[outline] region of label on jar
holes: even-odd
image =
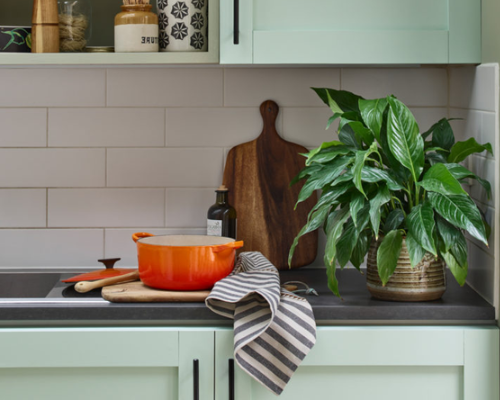
[[[115,25],[115,52],[159,52],[158,25],[150,24],[128,24],[124,25]]]
[[[222,221],[220,220],[215,220],[207,219],[207,235],[210,236],[222,236]]]

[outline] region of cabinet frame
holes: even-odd
[[[462,386],[463,400],[489,399],[499,400],[499,329],[494,327],[381,327],[318,327],[317,333],[318,341],[301,365],[318,367],[325,366],[400,366],[463,367]],[[215,339],[216,347],[216,400],[229,400],[228,358],[233,358],[233,330],[221,330],[216,331]],[[252,389],[252,378],[235,365],[235,382],[236,398],[240,400],[254,400]],[[286,397],[286,388],[282,395]]]
[[[206,328],[57,328],[0,328],[0,375],[3,369],[13,369],[18,370],[27,369],[116,368],[130,367],[135,368],[153,368],[170,367],[177,368],[177,377],[178,399],[193,399],[194,384],[193,377],[193,359],[199,359],[199,384],[201,400],[212,400],[214,391],[214,330]],[[53,385],[53,393],[59,393],[62,391]],[[82,379],[82,387],[89,384]],[[0,387],[0,399],[2,396],[2,387]],[[72,394],[66,393],[66,398]]]
[[[481,63],[481,0],[448,0],[448,29],[396,30],[386,29],[363,29],[363,21],[361,17],[358,29],[334,31],[320,25],[317,30],[272,30],[268,27],[264,30],[254,30],[254,0],[239,0],[239,44],[233,44],[234,20],[234,0],[221,0],[220,22],[221,26],[220,41],[221,51],[220,64],[411,64]],[[348,48],[341,48],[333,45],[332,36],[335,36],[335,43],[349,43]],[[292,3],[291,7],[300,8]]]
[[[208,27],[208,52],[169,52],[147,53],[84,53],[80,52],[72,53],[4,53],[0,52],[0,66],[45,65],[153,65],[176,64],[215,64],[219,63],[219,0],[209,0],[208,15],[209,24]]]

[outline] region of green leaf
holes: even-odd
[[[472,200],[468,196],[458,195],[445,195],[438,193],[432,192],[427,195],[434,208],[442,217],[453,225],[466,230],[474,237],[481,241],[488,246],[488,242],[486,237],[485,228],[479,210]]]
[[[491,197],[491,186],[489,182],[479,177],[466,168],[459,164],[455,163],[444,164],[444,165],[456,179],[460,181],[465,178],[471,178],[475,179],[482,185],[486,192],[489,200]]]
[[[352,252],[357,242],[360,233],[366,226],[369,220],[369,206],[367,203],[358,213],[357,217],[358,223],[356,227],[352,219],[351,219],[345,224],[343,233],[337,243],[337,260],[342,269],[347,263],[350,260]]]
[[[322,150],[306,160],[306,167],[314,163],[318,163],[323,164],[331,161],[339,155],[344,155],[353,151],[345,145],[335,146],[335,147]]]
[[[467,195],[458,181],[451,173],[445,165],[441,164],[435,164],[426,172],[422,180],[418,184],[428,191],[451,195]]]
[[[441,154],[439,153],[431,152],[425,154],[425,159],[432,165],[440,163],[446,163],[447,161],[445,157]]]
[[[466,159],[470,155],[474,153],[480,153],[486,150],[491,154],[493,154],[491,143],[487,143],[483,145],[479,144],[474,138],[471,138],[466,141],[461,142],[457,142],[451,149],[450,154],[448,157],[448,163],[458,163]]]
[[[377,251],[377,264],[379,276],[382,282],[382,285],[385,286],[394,272],[396,268],[402,246],[402,236],[400,230],[392,230],[383,239]]]
[[[358,270],[363,262],[368,251],[370,246],[372,236],[370,231],[364,231],[360,233],[360,234],[351,255],[350,261]]]
[[[380,142],[380,133],[382,125],[384,112],[387,106],[387,100],[384,98],[380,99],[370,100],[365,100],[359,99],[359,105],[360,111],[364,122],[372,132],[378,141]]]
[[[335,113],[328,119],[327,124],[325,130],[328,130],[333,122],[338,118],[339,118],[340,114],[336,113]]]
[[[378,188],[377,193],[374,198],[370,200],[370,219],[373,231],[375,235],[376,240],[378,240],[381,215],[381,208],[384,204],[388,203],[391,199],[391,195],[387,186],[383,185]]]
[[[449,252],[441,252],[441,255],[458,283],[462,286],[465,284],[468,270],[468,264],[465,264],[462,268],[458,263],[453,255],[450,250]]]
[[[388,171],[373,167],[368,166],[364,165],[361,174],[361,181],[366,182],[373,183],[382,181],[386,182],[390,190],[395,191],[402,190],[404,187],[400,184],[397,181]]]
[[[342,142],[338,141],[333,141],[329,142],[325,142],[323,143],[318,147],[310,151],[307,155],[307,159],[309,160],[312,158],[321,151],[329,148],[343,145]],[[307,165],[307,160],[306,163]]]
[[[32,35],[33,34],[29,33],[26,38],[26,43],[29,49],[33,48],[32,47]]]
[[[406,240],[406,244],[410,258],[410,262],[412,267],[413,268],[421,262],[426,253],[426,252],[410,233],[407,233]]]
[[[388,233],[389,231],[398,229],[401,225],[405,218],[404,212],[400,209],[394,209],[389,213],[387,217],[384,225],[383,230],[384,233]]]
[[[342,131],[347,124],[353,131],[357,137],[370,146],[374,140],[374,136],[370,129],[365,126],[362,121],[357,121],[358,116],[355,112],[344,113],[341,119],[339,126],[339,130]]]
[[[365,199],[363,195],[358,191],[357,190],[353,192],[351,196],[351,200],[349,204],[350,212],[352,216],[354,224],[355,225],[357,226],[357,215],[359,211],[363,208],[365,203]]]
[[[367,159],[372,153],[377,152],[377,144],[378,143],[374,142],[369,149],[356,151],[354,164],[352,169],[353,177],[353,182],[357,189],[366,197],[366,195],[363,189],[362,182],[362,170]]]
[[[352,162],[354,158],[352,157],[345,157],[341,158],[338,158],[329,163],[324,165],[324,167],[315,173],[315,175],[310,177],[306,182],[299,193],[297,203],[295,207],[301,202],[305,200],[310,197],[315,190],[323,188],[327,184],[334,181],[338,177],[348,164]]]
[[[325,104],[331,108],[334,113],[343,114],[341,113],[352,111],[359,112],[358,101],[363,98],[359,96],[347,91],[324,88],[310,88],[313,89]]]
[[[336,266],[335,264],[331,265],[327,264],[326,265],[327,283],[328,287],[332,293],[336,296],[340,298],[340,294],[338,286],[338,281],[336,277]]]
[[[333,187],[329,187],[323,191],[318,201],[311,211],[310,214],[318,209],[324,205],[333,205],[333,203],[337,201],[338,198],[348,190],[353,187],[352,182],[346,182]]]
[[[432,142],[433,146],[441,148],[446,150],[450,150],[455,143],[455,139],[453,131],[447,119],[443,118],[437,123],[433,131]]]
[[[440,121],[434,123],[427,131],[422,133],[421,135],[424,140],[431,135],[438,126],[440,123]]]
[[[389,109],[387,131],[388,144],[391,152],[395,158],[409,170],[416,183],[424,167],[424,145],[422,137],[419,133],[419,129],[414,117],[406,106],[401,102],[394,98],[388,97]]]
[[[344,224],[350,216],[349,207],[345,207],[331,213],[328,219],[326,235],[327,237],[325,248],[325,253],[324,260],[326,266],[333,265],[335,266],[334,261],[336,257],[337,251],[336,243],[338,239],[342,233]]]
[[[440,248],[440,251],[449,251],[452,246],[453,246],[454,242],[457,238],[458,234],[460,233],[459,230],[452,225],[447,222],[441,217],[437,217],[437,226],[441,239],[442,248]]]
[[[437,249],[433,237],[434,227],[435,229],[434,212],[431,203],[427,201],[423,203],[413,207],[411,213],[407,216],[406,223],[408,231],[419,244],[426,250],[437,256]]]
[[[308,176],[315,175],[318,171],[322,169],[324,167],[321,165],[316,165],[318,164],[310,166],[305,167],[294,177],[290,183],[290,187],[291,186]]]
[[[361,147],[360,143],[358,141],[354,132],[350,126],[348,125],[344,125],[338,134],[340,141],[347,146],[355,150],[360,149]]]
[[[290,249],[289,253],[289,257],[288,261],[290,266],[292,260],[295,249],[298,244],[300,237],[319,228],[324,222],[328,215],[331,205],[327,204],[318,209],[318,210],[310,214],[310,218],[304,227],[303,227],[295,238]]]

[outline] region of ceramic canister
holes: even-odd
[[[160,51],[164,52],[173,51],[182,51],[186,52],[207,51],[208,47],[207,29],[208,25],[208,0],[157,0],[160,34],[159,32]]]

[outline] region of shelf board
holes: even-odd
[[[149,53],[45,53],[41,54],[25,53],[0,53],[0,65],[132,65],[136,64],[140,65],[183,64],[215,64],[219,62],[218,51],[210,52],[171,52]]]

